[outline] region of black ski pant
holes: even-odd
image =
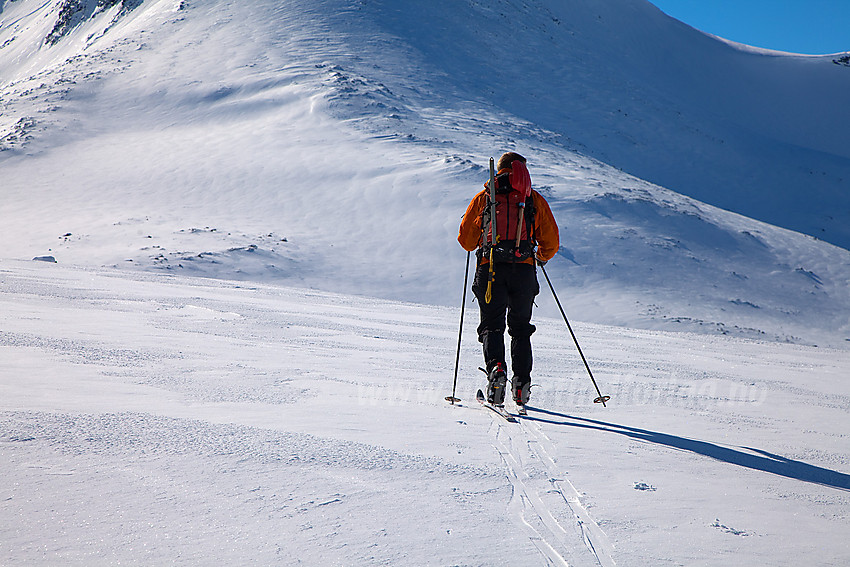
[[[490,302],[485,301],[489,275],[489,264],[479,265],[476,271],[472,289],[478,301],[480,310],[480,323],[477,330],[479,340],[483,346],[483,352],[488,372],[497,362],[505,362],[505,345],[504,334],[506,327],[511,338],[511,369],[518,383],[529,383],[532,367],[532,351],[530,338],[536,329],[530,322],[534,299],[539,292],[535,265],[523,263],[496,263],[495,268],[495,279],[492,285]]]

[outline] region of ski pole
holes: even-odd
[[[454,373],[454,378],[452,394],[451,396],[444,398],[449,401],[453,406],[455,402],[461,402],[460,398],[455,397],[459,365],[462,334],[467,288],[468,277],[470,257],[471,254],[468,250],[467,255],[463,291],[463,296],[460,317],[460,321],[458,337],[456,361]]]
[[[603,396],[600,391],[598,386],[593,376],[587,361],[580,347],[576,337],[558,298],[554,288],[546,272],[545,267],[541,264],[537,264],[540,266],[558,307],[565,321],[567,327],[573,339],[584,365],[597,392],[598,396],[594,401],[594,403],[602,403],[603,407],[607,407],[606,402],[610,400],[610,396]]]

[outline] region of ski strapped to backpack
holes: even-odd
[[[489,303],[492,297],[491,290],[495,275],[495,264],[522,262],[534,256],[534,203],[531,194],[531,179],[525,164],[520,160],[512,161],[510,173],[495,174],[493,157],[490,161],[490,179],[488,183],[488,205],[482,210],[482,245],[479,249],[480,257],[486,257],[489,261],[489,275],[485,302]],[[516,224],[512,223],[512,209],[516,210]],[[502,213],[497,215],[497,209]]]
[[[494,159],[492,156],[489,161],[489,206],[484,208],[484,214],[486,215],[489,207],[489,217],[488,223],[490,235],[489,266],[488,283],[485,296],[485,301],[488,305],[492,298],[492,285],[495,279],[495,270],[494,251],[498,242],[497,230],[493,225],[492,219],[496,218],[496,196],[495,173]],[[482,253],[486,253],[486,247],[487,229],[485,229],[482,235],[482,239],[485,245],[480,249]],[[482,218],[482,227],[485,226]]]

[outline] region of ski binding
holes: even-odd
[[[484,406],[496,413],[509,422],[517,422],[517,419],[506,410],[505,410],[503,406],[499,406],[489,403],[486,399],[482,390],[480,388],[476,395],[476,399]]]

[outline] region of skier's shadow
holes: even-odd
[[[843,490],[850,491],[850,474],[848,474],[790,459],[761,450],[747,447],[740,447],[741,450],[703,441],[580,417],[576,417],[543,409],[528,406],[529,414],[524,419],[564,426],[584,428],[612,433],[701,455],[732,464],[789,478]],[[544,418],[534,414],[541,414],[559,419]]]

